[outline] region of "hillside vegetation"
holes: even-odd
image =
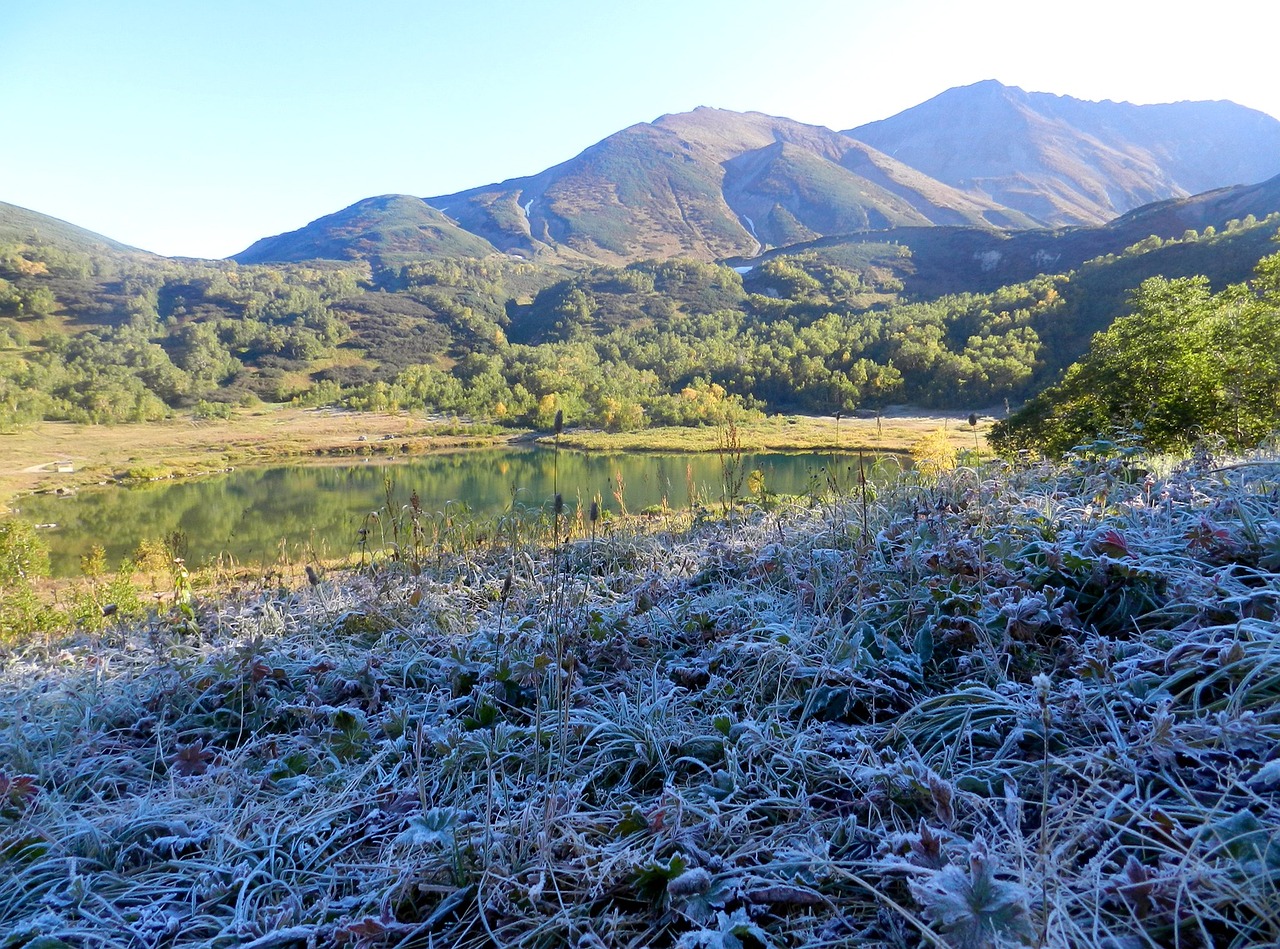
[[[18,206],[0,202],[0,239],[50,245],[78,254],[117,260],[160,260],[157,256],[53,217]]]
[[[209,417],[254,400],[343,405],[374,411],[413,409],[459,414],[516,425],[547,427],[558,410],[578,424],[628,431],[656,424],[705,424],[751,409],[845,413],[899,403],[950,409],[1023,401],[1053,381],[1128,304],[1127,295],[1147,277],[1208,275],[1216,289],[1244,278],[1271,245],[1277,219],[1251,216],[1165,240],[1155,234],[1068,271],[975,293],[962,287],[992,282],[971,261],[985,252],[966,248],[967,233],[935,228],[903,233],[904,243],[856,241],[801,248],[794,254],[770,256],[743,276],[726,267],[680,259],[570,270],[503,257],[371,264],[361,261],[252,266],[99,255],[35,238],[0,246],[0,399],[8,425],[45,418],[100,422],[148,420],[186,409]],[[1103,229],[1095,246],[1114,248],[1122,230]],[[945,264],[968,255],[977,278]]]
[[[1133,297],[1130,312],[1094,338],[1087,355],[1068,370],[1062,380],[1043,391],[993,431],[993,443],[1004,450],[1034,448],[1056,455],[1097,437],[1133,437],[1152,450],[1186,450],[1199,439],[1212,438],[1234,449],[1255,445],[1280,428],[1280,253],[1261,261],[1253,280],[1212,294],[1206,277],[1145,280]]]
[[[464,230],[420,199],[405,195],[386,195],[361,201],[348,208],[313,222],[304,229],[260,240],[234,258],[240,263],[297,262],[315,259],[365,259],[377,266],[389,266],[424,257],[484,257],[496,250],[490,243]]]

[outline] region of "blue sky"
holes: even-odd
[[[840,129],[886,117],[954,86],[990,78],[1035,91],[1140,102],[1226,98],[1280,117],[1280,89],[1265,52],[1248,38],[1276,36],[1280,10],[1248,0],[1193,5],[1087,0],[1070,5],[946,0],[649,0],[633,3],[484,0],[343,0],[0,0],[0,93],[3,97],[0,198],[163,254],[221,257],[371,195],[394,192],[430,196],[538,171],[631,124],[702,105],[761,111]]]

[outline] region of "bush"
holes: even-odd
[[[49,558],[47,548],[31,524],[20,520],[0,521],[0,645],[8,646],[17,644],[34,633],[50,631],[64,620],[55,610],[41,603],[35,592],[32,581],[49,575]]]
[[[49,557],[47,548],[32,524],[21,520],[11,519],[0,523],[0,587],[8,588],[28,582],[32,579],[49,576]]]
[[[953,446],[945,429],[940,428],[919,438],[911,447],[910,452],[916,469],[923,477],[932,479],[956,467],[958,454],[957,449]]]

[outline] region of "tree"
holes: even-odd
[[[20,307],[23,312],[36,316],[45,316],[53,313],[58,307],[57,301],[50,289],[43,287],[38,287],[21,293]]]
[[[1203,436],[1218,436],[1234,449],[1251,446],[1280,425],[1280,254],[1262,260],[1251,283],[1211,294],[1207,278],[1149,279],[1134,294],[1131,313],[1118,319],[1108,330],[1095,336],[1085,357],[1069,368],[1062,381],[1039,394],[1018,412],[993,428],[992,441],[1000,451],[1032,448],[1055,455],[1097,437],[1112,438],[1124,432],[1140,434],[1146,446],[1154,450],[1181,450]]]

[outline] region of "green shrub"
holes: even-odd
[[[37,595],[32,580],[49,576],[49,557],[47,548],[32,525],[22,520],[12,519],[0,523],[0,645],[13,645],[35,632],[47,631],[57,625],[61,618],[56,611],[43,604]]]

